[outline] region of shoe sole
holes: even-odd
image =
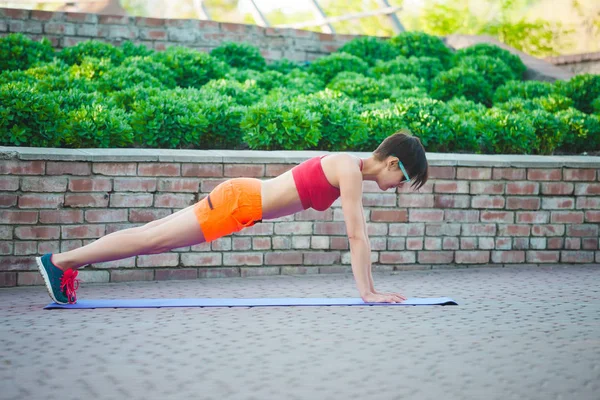
[[[60,304],[67,304],[69,303],[63,302],[59,302],[55,297],[53,294],[49,278],[41,260],[41,257],[36,257],[36,262],[38,266],[38,268],[44,280],[47,289],[50,296],[55,303]]]

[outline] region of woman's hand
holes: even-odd
[[[362,296],[363,301],[366,303],[400,303],[407,299],[400,294],[392,293],[385,293],[371,292]]]

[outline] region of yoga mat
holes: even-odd
[[[255,307],[278,306],[414,306],[437,305],[458,305],[455,301],[447,297],[439,298],[410,298],[401,303],[365,303],[361,298],[257,298],[253,299],[219,298],[155,299],[138,299],[80,300],[75,304],[63,304],[51,303],[44,309],[81,309],[104,308],[150,308],[173,307]]]

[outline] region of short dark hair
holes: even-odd
[[[406,169],[411,179],[411,187],[415,190],[419,189],[428,181],[428,164],[424,148],[419,138],[415,136],[408,130],[401,130],[386,138],[373,153],[376,159],[383,161],[389,156],[397,157],[402,163]]]

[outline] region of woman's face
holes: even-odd
[[[377,183],[380,189],[384,191],[394,188],[394,189],[402,185],[408,181],[406,176],[399,164],[398,158],[391,156],[386,160],[386,165],[385,169],[381,172],[377,179]]]

